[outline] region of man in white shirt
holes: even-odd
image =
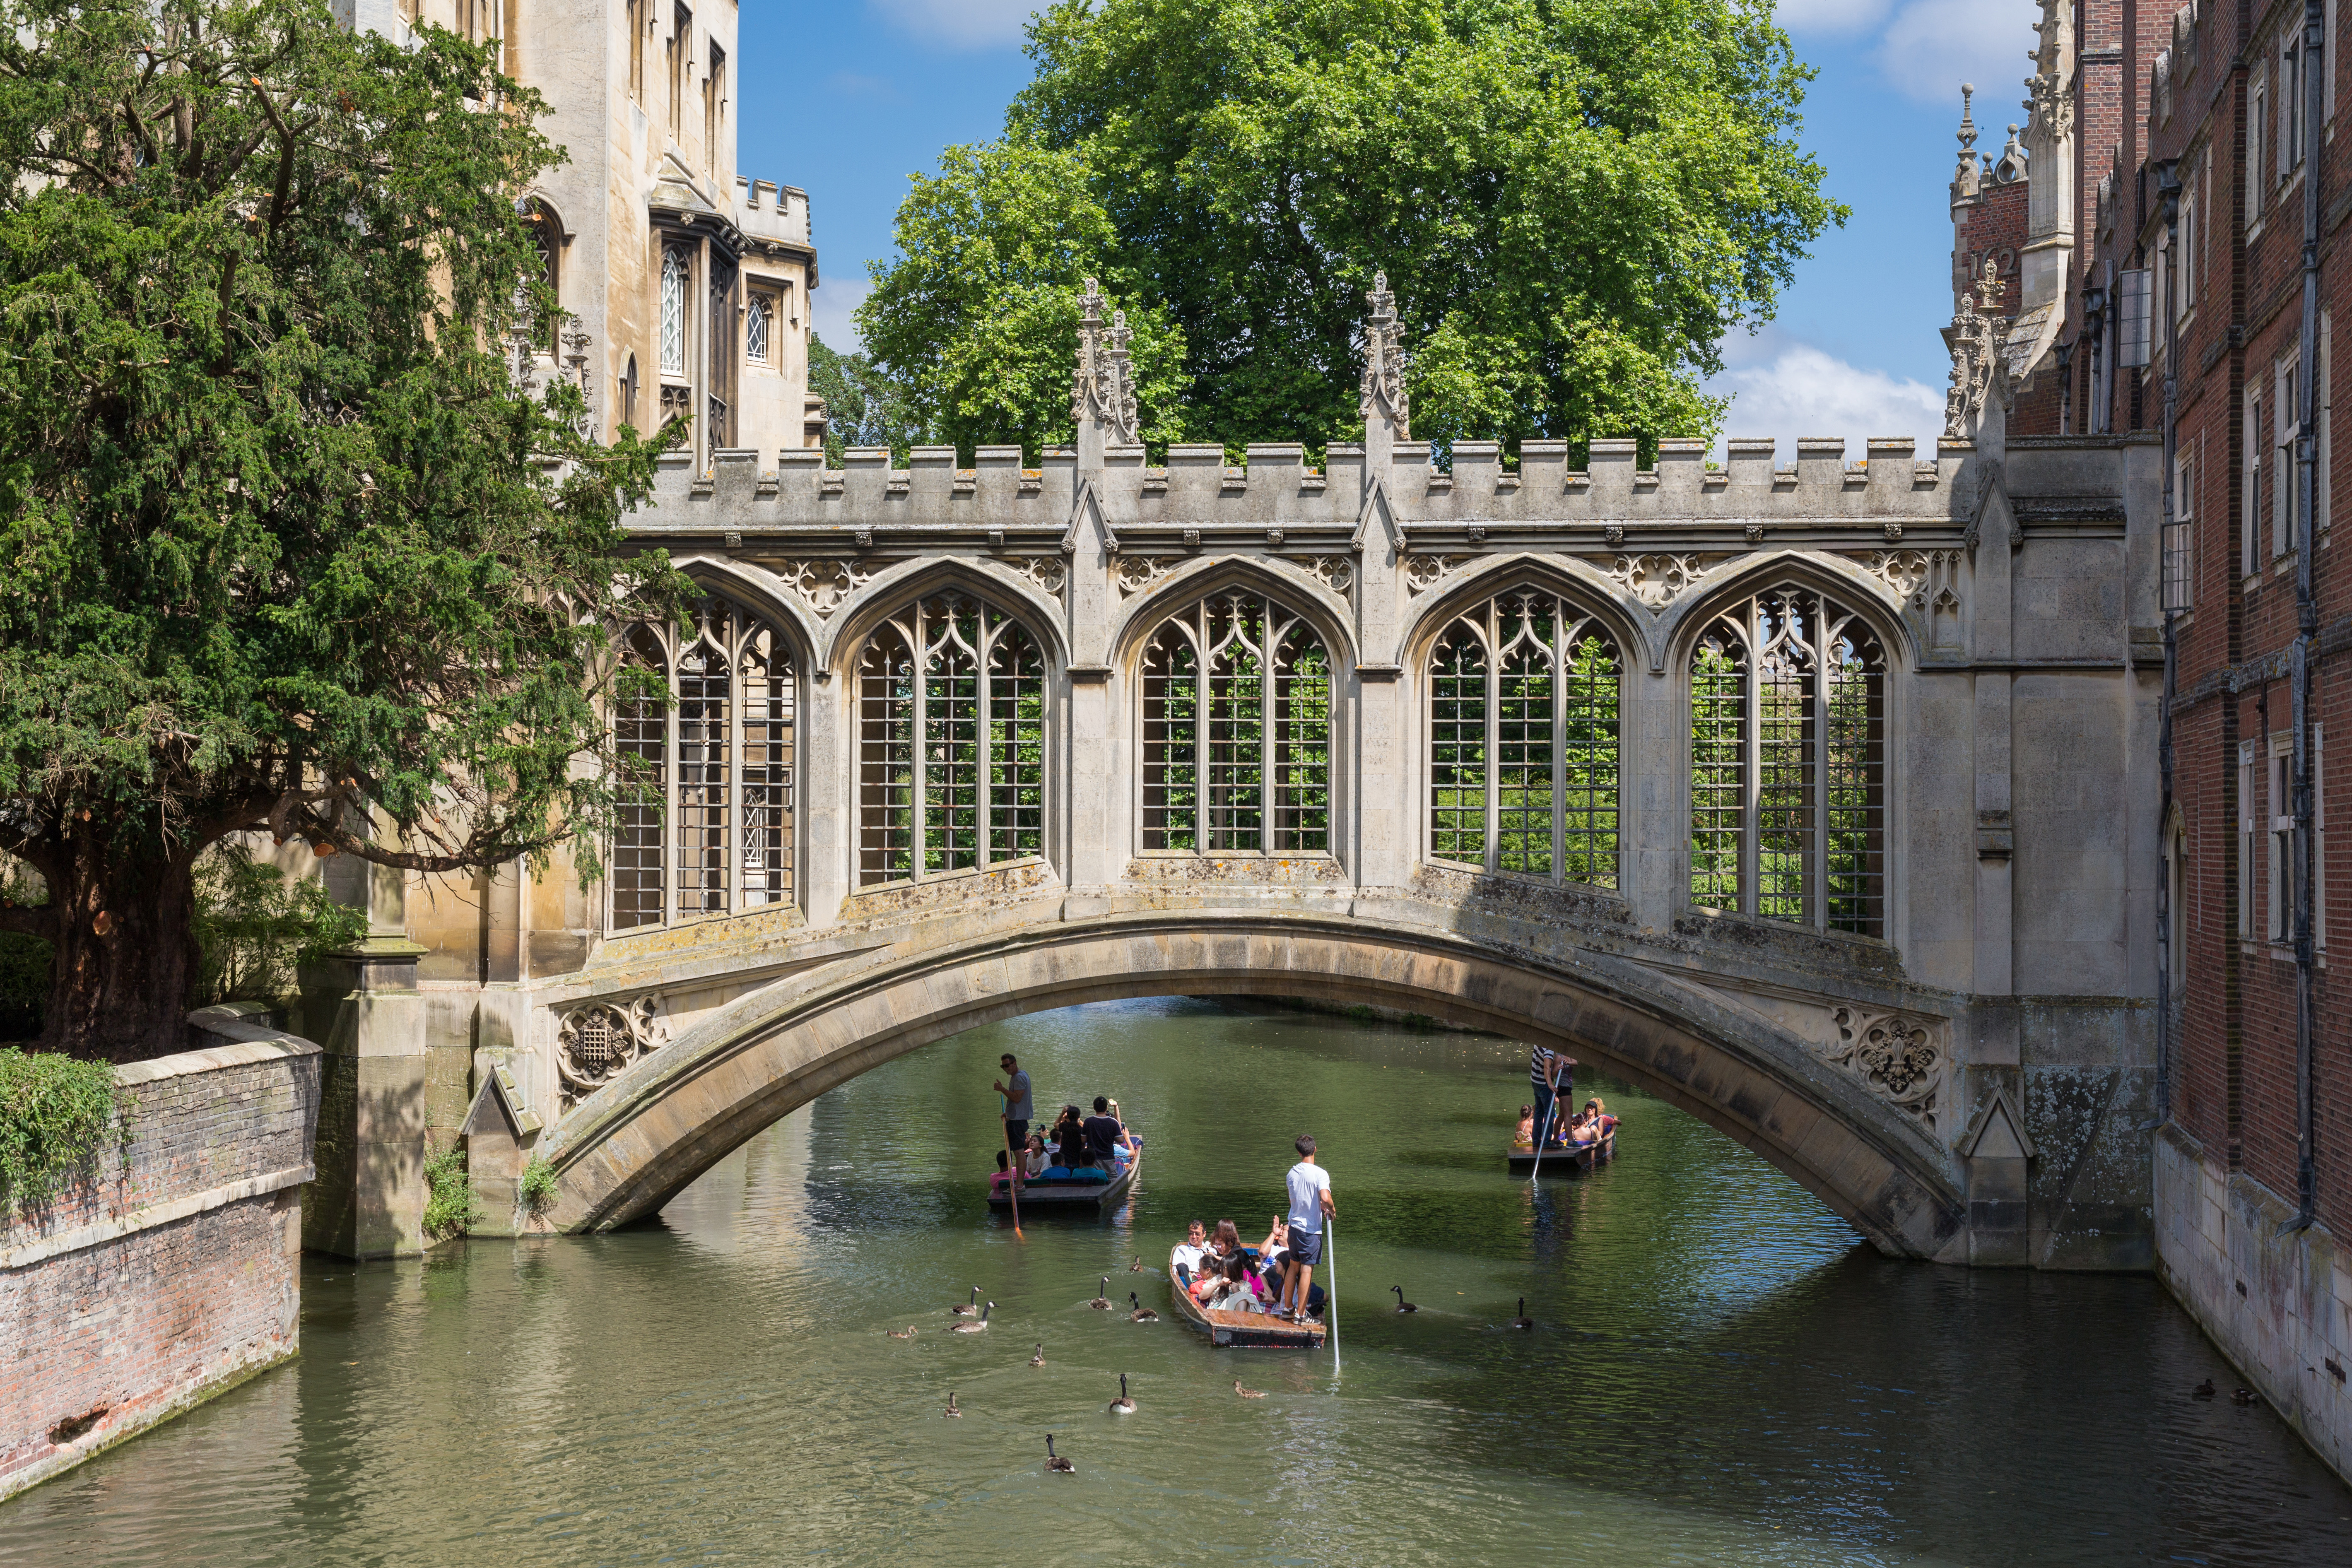
[[[1195,1220],[1190,1223],[1185,1242],[1173,1250],[1171,1262],[1179,1276],[1178,1283],[1188,1289],[1200,1270],[1207,1247],[1205,1228],[1202,1221]]]
[[[1314,1265],[1321,1258],[1326,1218],[1337,1216],[1328,1173],[1316,1163],[1316,1140],[1303,1133],[1295,1143],[1300,1158],[1286,1175],[1289,1206],[1286,1223],[1287,1248],[1282,1292],[1275,1315],[1296,1317],[1302,1314],[1309,1299]]]

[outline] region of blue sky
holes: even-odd
[[[1816,67],[1802,139],[1828,168],[1830,193],[1854,209],[1847,226],[1826,236],[1801,266],[1774,321],[1726,342],[1727,371],[1715,390],[1734,395],[1728,433],[1775,437],[1790,461],[1798,435],[1842,435],[1855,447],[1869,435],[1933,438],[1940,426],[1947,355],[1936,332],[1950,318],[1948,191],[1961,80],[1975,82],[1981,151],[1997,151],[2020,105],[2037,8],[2032,0],[1782,0],[1778,11],[1802,59]],[[1022,0],[775,0],[745,7],[740,25],[743,70],[740,169],[809,190],[823,282],[814,300],[818,331],[837,347],[853,342],[850,313],[866,289],[866,261],[890,254],[892,219],[911,172],[932,169],[942,146],[993,137],[1006,102],[1029,79],[1021,30],[1031,7]]]

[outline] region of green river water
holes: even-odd
[[[461,1244],[418,1263],[306,1265],[301,1358],[0,1510],[0,1564],[527,1564],[617,1563],[1462,1565],[1493,1563],[2352,1563],[2352,1499],[2268,1409],[2190,1400],[2193,1384],[2234,1374],[2152,1279],[1964,1271],[1882,1259],[1813,1197],[1702,1123],[1587,1069],[1578,1080],[1623,1116],[1616,1164],[1535,1192],[1502,1170],[1510,1119],[1527,1090],[1524,1048],[1490,1038],[1225,1004],[1171,1000],[1074,1008],[970,1033],[877,1069],[788,1118],[719,1165],[649,1226],[595,1239]],[[1167,1311],[1159,1260],[1190,1217],[1265,1234],[1299,1131],[1315,1131],[1335,1184],[1339,1356],[1213,1350],[1180,1326],[1088,1310],[1097,1276]],[[989,1081],[1008,1047],[1033,1071],[1040,1106],[1114,1094],[1148,1145],[1131,1202],[1102,1219],[1032,1219],[1023,1242],[985,1210],[980,1177],[998,1134]],[[988,1332],[952,1336],[946,1309],[975,1283],[997,1304]],[[1044,1472],[1048,1431],[1077,1472]],[[1139,1411],[1106,1413],[1127,1372]],[[1522,1293],[1537,1329],[1508,1329]],[[1392,1283],[1422,1307],[1398,1316]]]

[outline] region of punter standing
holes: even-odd
[[[1295,1145],[1300,1158],[1286,1174],[1289,1210],[1286,1218],[1287,1251],[1282,1291],[1276,1315],[1296,1318],[1303,1315],[1310,1297],[1313,1268],[1321,1259],[1326,1219],[1336,1215],[1328,1173],[1316,1163],[1316,1140],[1310,1135],[1300,1135]]]
[[[1538,1044],[1531,1047],[1529,1077],[1535,1098],[1533,1126],[1539,1145],[1554,1142],[1564,1122],[1554,1122],[1554,1102],[1556,1098],[1573,1103],[1573,1071],[1577,1059]]]
[[[1003,1098],[1002,1116],[1005,1123],[1007,1144],[1016,1159],[1026,1145],[1028,1126],[1033,1115],[1031,1080],[1026,1072],[1019,1068],[1016,1057],[1006,1052],[1000,1059],[1001,1069],[1007,1075],[1006,1080],[996,1081],[992,1086]]]

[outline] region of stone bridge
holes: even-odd
[[[1173,447],[1158,464],[1136,442],[1120,328],[1090,314],[1079,344],[1076,444],[1024,467],[1019,449],[877,451],[790,452],[771,474],[748,452],[672,459],[634,528],[709,590],[692,626],[635,627],[631,656],[667,674],[675,702],[615,712],[617,736],[659,794],[621,825],[601,884],[509,873],[469,886],[363,876],[377,935],[307,993],[308,1031],[330,1050],[324,1186],[312,1243],[367,1254],[414,1245],[403,1173],[425,1138],[465,1132],[501,1226],[525,1157],[556,1173],[555,1226],[591,1231],[645,1216],[761,1127],[868,1067],[975,1025],[1080,1001],[1166,994],[1370,999],[1575,1048],[1723,1130],[1809,1187],[1889,1252],[1958,1262],[2139,1268],[2150,1258],[2146,1131],[2153,1109],[2158,447],[2139,438],[2003,439],[1999,380],[1956,395],[1955,437],[1923,458],[1909,441],[1801,442],[1789,465],[1765,442],[1659,442],[1648,468],[1634,442],[1419,444],[1409,439],[1391,313],[1374,292],[1360,438],[1323,448]]]

